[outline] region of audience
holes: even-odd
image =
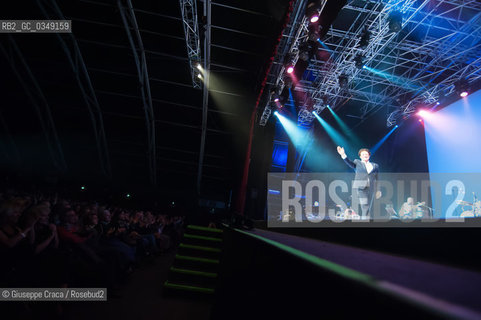
[[[101,287],[114,288],[128,276],[141,263],[172,248],[177,244],[182,233],[184,218],[179,216],[173,217],[151,211],[131,210],[89,202],[63,199],[57,196],[47,197],[36,194],[23,194],[10,191],[0,193],[0,287]]]

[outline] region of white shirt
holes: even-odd
[[[373,169],[373,166],[371,162],[367,161],[369,162],[364,162],[363,160],[364,165],[365,164],[368,175]]]
[[[373,166],[371,162],[367,161],[369,162],[365,162],[361,160],[364,164],[365,164],[368,175],[373,169]],[[343,155],[345,156],[341,156],[343,160],[348,157],[346,156],[348,155]]]

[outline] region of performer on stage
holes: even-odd
[[[408,197],[406,201],[407,202],[404,202],[399,211],[399,217],[402,219],[412,219],[414,215],[414,210],[415,206],[414,205],[414,200],[412,197]]]
[[[371,207],[375,196],[378,200],[381,196],[381,192],[377,188],[377,180],[379,169],[378,164],[369,161],[371,155],[369,149],[364,148],[360,149],[358,153],[360,160],[356,159],[352,161],[348,158],[343,147],[338,146],[337,151],[348,166],[355,170],[355,177],[352,188],[357,190],[357,195],[361,208],[362,218],[365,219],[369,217]]]
[[[414,198],[412,197],[408,197],[406,201],[407,202],[404,202],[399,211],[399,217],[402,219],[419,219],[423,218],[424,213],[422,208],[420,207],[425,206],[425,202],[419,202],[416,204],[414,204]]]

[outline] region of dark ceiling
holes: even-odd
[[[101,111],[107,147],[106,157],[111,167],[111,178],[104,175],[89,111],[72,68],[56,34],[0,34],[0,43],[7,53],[0,51],[1,88],[2,98],[1,106],[2,166],[7,172],[60,176],[78,182],[97,182],[125,187],[152,185],[148,167],[146,122],[135,59],[115,0],[76,0],[57,2],[65,18],[72,20],[72,30],[84,61]],[[247,144],[249,119],[287,11],[289,0],[253,1],[224,1],[212,2],[211,90],[201,190],[203,194],[223,197],[239,184]],[[195,191],[198,169],[202,116],[202,90],[192,88],[192,84],[182,23],[179,1],[132,0],[146,55],[155,123],[157,186],[165,193],[184,191],[189,195]],[[18,1],[2,4],[1,19],[46,19],[39,5],[54,17],[51,0],[36,1]],[[55,167],[52,158],[60,153],[65,157],[66,171]],[[62,34],[62,38],[74,53],[70,35]],[[28,96],[23,84],[37,93],[32,100]],[[203,2],[198,1],[198,15],[202,16]],[[37,81],[40,91],[36,91],[31,75]],[[16,44],[26,64],[14,50]],[[40,115],[36,112],[33,101],[39,105]],[[55,144],[55,136],[51,132],[57,132],[59,144]],[[49,128],[48,109],[52,118]],[[48,127],[42,127],[41,117]]]

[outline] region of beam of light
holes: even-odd
[[[317,112],[313,111],[313,113],[316,118],[320,123],[328,135],[335,144],[347,148],[349,147],[349,145],[345,138],[336,130],[317,114]]]
[[[330,57],[323,57],[326,58],[321,60],[326,60],[330,58],[331,57],[334,58],[336,57],[335,52],[328,47],[324,42],[319,39],[318,40],[318,41],[325,50],[329,55]],[[321,56],[319,52],[318,54],[318,58],[321,58]]]
[[[276,111],[274,113],[281,123],[284,128],[286,132],[296,149],[300,150],[306,147],[306,143],[309,141],[306,139],[307,131],[305,128],[298,127],[297,124],[287,118]]]
[[[203,80],[203,78],[200,73],[199,75],[198,73],[197,77],[202,80]]]
[[[354,141],[354,144],[359,145],[361,145],[361,141],[356,137],[348,127],[344,121],[339,117],[329,105],[326,106],[331,113],[341,129],[343,134],[347,136],[350,139],[348,140]]]
[[[401,77],[392,75],[382,71],[363,65],[363,69],[367,70],[377,75],[386,79],[392,83],[396,84],[406,89],[413,90],[419,89],[422,86],[416,84],[412,82],[408,79]]]
[[[329,52],[332,53],[332,51],[324,42],[319,39],[318,40],[318,41],[324,49],[325,49]]]
[[[293,104],[294,106],[295,102],[291,88],[288,89],[289,93],[289,102]]]
[[[375,146],[371,148],[371,154],[374,154],[380,147],[388,138],[388,137],[400,126],[396,125],[378,142],[377,142]]]
[[[203,72],[204,70],[199,62],[196,66],[196,67],[199,71]]]

